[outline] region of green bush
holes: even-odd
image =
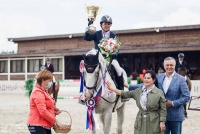
[[[139,84],[143,83],[142,79],[139,77],[137,77],[137,84]]]
[[[128,84],[131,84],[132,77],[127,77],[127,80]]]
[[[25,96],[30,97],[31,94],[34,86],[34,81],[36,80],[32,79],[27,79],[25,82],[25,89],[26,91]]]

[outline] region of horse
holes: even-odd
[[[191,92],[192,84],[190,79],[186,74],[186,68],[185,67],[179,68],[178,69],[178,74],[182,75],[184,78],[185,76],[186,82],[188,86],[189,91]],[[187,108],[187,104],[188,103],[184,104],[184,114],[186,118],[188,117],[187,114],[187,110],[186,106]]]
[[[53,97],[57,103],[57,99],[59,90],[60,84],[57,78],[54,76],[56,81],[55,89],[53,89],[53,82],[50,88],[49,87],[48,92],[51,96],[53,93]],[[44,66],[43,64],[40,68],[40,70],[46,70],[45,64]],[[35,78],[35,80],[37,76],[36,74]]]
[[[122,134],[122,127],[124,120],[124,112],[125,102],[121,102],[121,97],[116,95],[116,93],[109,91],[104,85],[106,84],[101,84],[107,81],[108,81],[115,87],[116,87],[108,71],[106,71],[109,64],[109,62],[105,60],[101,53],[97,52],[97,50],[93,49],[88,52],[89,53],[83,55],[84,61],[83,75],[84,77],[84,86],[86,102],[92,98],[93,98],[94,94],[97,93],[99,88],[103,85],[104,87],[102,90],[103,94],[98,101],[96,106],[95,109],[95,113],[99,114],[99,116],[100,120],[103,125],[103,130],[104,134],[109,134],[111,126],[113,108],[116,106],[117,116],[117,134]],[[126,73],[122,68],[123,72],[124,81],[127,83],[127,75]],[[96,130],[97,126],[94,122],[94,127],[92,131],[92,134],[96,134]],[[86,64],[87,60],[92,61],[90,65]],[[116,100],[118,100],[117,106],[116,104]],[[105,76],[105,81],[104,81],[103,77]]]

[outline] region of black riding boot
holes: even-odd
[[[53,81],[53,98],[56,99],[55,90],[55,83]]]
[[[185,118],[188,118],[187,114],[187,110],[186,112],[187,108],[186,109],[187,105],[186,103],[184,106],[184,112]]]
[[[123,73],[122,75],[118,77],[118,86],[119,90],[124,90],[124,82]],[[125,98],[121,97],[121,100],[122,102],[129,101],[129,98]]]

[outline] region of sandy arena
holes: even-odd
[[[27,128],[26,123],[29,111],[28,103],[29,99],[28,97],[24,96],[24,94],[15,94],[1,93],[0,96],[0,134],[29,134],[29,132]],[[57,103],[57,107],[60,109],[66,110],[71,114],[72,118],[72,128],[70,132],[72,134],[89,134],[90,132],[91,131],[85,129],[85,121],[86,107],[77,103],[77,99],[62,99],[64,100],[59,99]],[[125,112],[125,121],[123,127],[123,133],[126,134],[133,134],[135,117],[138,110],[136,106],[135,102],[132,98],[130,101],[126,103]],[[200,124],[199,119],[200,115],[200,111],[194,111],[188,110],[188,116],[189,118],[184,121],[183,124],[183,134],[199,134],[200,132]],[[62,113],[57,117],[60,122],[64,123],[69,124],[69,117],[66,113]],[[117,123],[116,113],[113,113],[113,116],[111,129],[110,134],[115,134],[116,132],[116,125],[117,127],[116,121]],[[58,95],[61,96],[76,96],[80,95],[76,93],[74,94],[71,93],[67,95]],[[97,130],[97,134],[103,134],[102,130],[102,126],[100,123],[100,130]],[[54,130],[52,130],[52,133],[55,134]]]

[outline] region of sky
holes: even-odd
[[[101,12],[98,14],[96,19],[94,25],[99,31],[101,29],[99,25],[100,20],[103,15],[108,15],[112,17],[113,21],[112,25],[111,30],[118,30],[133,29],[146,28],[159,27],[170,26],[189,25],[200,24],[200,0],[0,0],[0,51],[17,51],[17,44],[12,43],[7,40],[8,38],[29,37],[47,35],[59,35],[63,34],[84,33],[87,26],[87,13],[84,7],[85,4],[98,6],[102,8]]]

